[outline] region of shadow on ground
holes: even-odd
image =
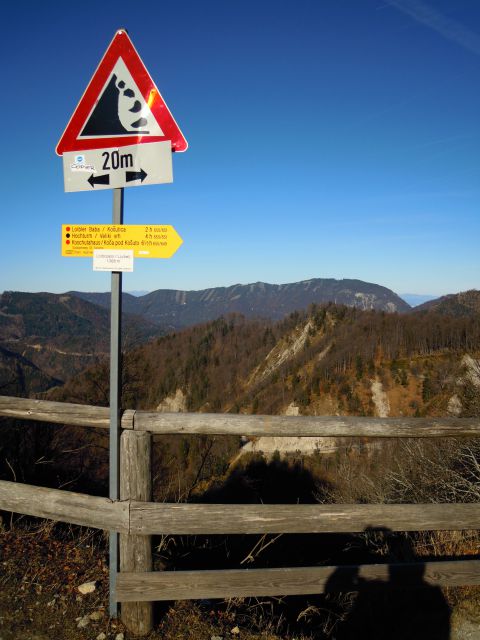
[[[392,532],[386,528],[370,529],[355,535],[329,534],[198,536],[177,536],[163,545],[157,558],[156,568],[170,570],[314,566],[337,566],[328,580],[324,594],[277,599],[262,598],[262,617],[268,609],[271,618],[284,619],[284,628],[292,633],[304,633],[313,638],[342,640],[363,638],[388,640],[446,640],[450,638],[450,609],[440,589],[425,583],[423,562],[417,562],[411,540],[405,534]],[[286,461],[257,459],[242,467],[234,468],[223,483],[212,487],[195,500],[202,503],[231,504],[280,504],[315,503],[330,487],[319,482],[299,463],[291,464]],[[355,565],[382,564],[388,566],[383,580],[369,580],[363,577]],[[201,606],[213,611],[220,611],[229,605],[216,601],[201,601]],[[237,605],[246,612],[257,606],[258,600],[246,600]]]

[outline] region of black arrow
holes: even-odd
[[[142,169],[141,168],[140,172],[128,171],[126,173],[126,182],[134,181],[137,180],[141,180],[142,183],[147,175],[147,173]]]
[[[110,184],[110,178],[109,174],[107,174],[100,176],[94,176],[94,174],[92,174],[88,180],[88,181],[93,189],[96,183],[97,184]]]

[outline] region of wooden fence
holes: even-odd
[[[360,532],[368,528],[383,528],[394,531],[453,530],[480,530],[480,510],[477,504],[317,504],[300,505],[176,504],[151,502],[151,462],[152,434],[196,434],[221,435],[406,438],[445,437],[480,437],[480,420],[475,418],[406,418],[270,416],[218,414],[164,414],[131,410],[123,412],[120,452],[120,501],[113,502],[105,498],[0,480],[0,509],[55,520],[120,532],[120,569],[115,597],[122,605],[122,620],[137,635],[147,634],[152,626],[152,601],[163,600],[310,594],[323,592],[335,572],[335,588],[355,590],[351,580],[352,572],[369,579],[384,579],[388,578],[389,565],[364,565],[352,567],[320,566],[291,568],[152,572],[152,534],[231,534]],[[0,396],[0,416],[60,424],[109,429],[109,408]],[[480,584],[480,560],[467,560],[427,562],[394,566],[407,586],[421,567],[423,583],[443,586]]]

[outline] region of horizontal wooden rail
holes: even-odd
[[[394,531],[480,529],[480,509],[478,504],[346,504],[278,505],[263,504],[255,505],[233,504],[182,504],[139,502],[132,501],[130,512],[130,532],[137,534],[237,534],[348,532],[359,532],[369,528],[382,528]]]
[[[73,426],[109,428],[109,407],[75,404],[4,396],[0,396],[0,416],[45,422],[65,424]],[[122,415],[122,428],[133,428],[133,419],[134,411],[128,410]]]
[[[172,571],[143,573],[122,573],[118,575],[116,597],[120,602],[141,601],[178,600],[241,597],[279,596],[323,593],[327,591],[354,591],[368,585],[368,581],[383,581],[392,586],[451,586],[480,584],[480,560],[463,560],[459,561],[427,562],[398,565],[361,565],[338,567],[316,567],[230,570]]]
[[[416,417],[386,418],[343,416],[274,416],[227,414],[160,413],[141,411],[136,411],[134,417],[134,429],[159,434],[195,434],[251,436],[269,436],[352,437],[374,437],[378,438],[391,437],[415,437],[480,436],[480,418],[420,418]]]
[[[450,530],[480,529],[480,510],[477,504],[448,504],[324,505],[320,504],[304,505],[180,504],[127,501],[113,502],[106,498],[0,480],[0,509],[75,524],[137,535],[166,534],[176,535],[191,534],[231,534],[359,532],[369,528],[381,528],[393,531]]]
[[[161,434],[189,434],[290,437],[298,436],[317,437],[373,437],[377,438],[432,437],[480,437],[480,418],[420,418],[416,417],[384,418],[345,416],[276,416],[229,414],[183,413],[163,413],[128,410],[122,414],[122,428]],[[109,407],[104,407],[0,396],[0,416],[77,426],[109,428]]]
[[[0,509],[7,511],[60,521],[100,529],[117,531],[123,533],[129,533],[129,502],[113,502],[106,498],[87,495],[63,490],[53,489],[6,481],[0,481]]]

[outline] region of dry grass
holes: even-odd
[[[0,529],[0,636],[2,640],[14,640],[30,638],[37,640],[83,640],[95,638],[103,631],[108,639],[113,639],[122,631],[127,639],[131,636],[119,620],[111,620],[108,615],[108,553],[106,536],[101,532],[79,527],[71,527],[41,520],[21,518]],[[204,602],[179,602],[157,607],[159,622],[147,640],[210,640],[215,637],[249,640],[313,640],[312,635],[290,634],[276,608],[277,601],[273,599],[263,601],[251,599]],[[80,583],[95,581],[97,587],[93,593],[81,596],[78,590]],[[83,629],[77,627],[79,619],[92,614],[98,619],[93,620]]]

